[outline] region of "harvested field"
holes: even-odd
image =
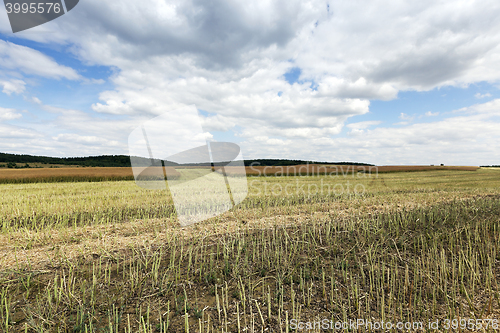
[[[0,183],[24,183],[47,182],[112,181],[125,180],[134,180],[132,168],[122,167],[65,167],[63,168],[52,168],[0,169]],[[480,167],[470,166],[371,166],[347,165],[327,165],[303,164],[305,165],[287,166],[250,166],[245,168],[247,176],[341,176],[360,172],[370,174],[397,172],[431,171],[440,170],[475,171]],[[207,170],[211,167],[193,167],[164,167],[166,176],[181,177],[181,173],[176,170],[189,169],[194,169]],[[241,167],[225,167],[225,170],[228,175],[243,175]],[[144,176],[158,174],[153,168],[148,168],[141,174]],[[220,166],[213,168],[214,171],[221,172]]]
[[[476,171],[480,167],[472,166],[371,166],[349,165],[327,165],[305,164],[304,165],[288,166],[252,166],[246,167],[246,173],[250,176],[340,176],[359,172],[371,174],[394,172],[404,172],[427,171],[445,170],[468,171]],[[231,174],[240,173],[242,169],[226,167],[226,173]]]
[[[252,176],[340,176],[359,172],[376,173],[377,166],[342,165],[328,165],[306,164],[301,165],[289,166],[252,166],[246,167],[247,175]],[[237,168],[226,167],[227,174],[233,174],[232,170],[237,170]]]
[[[87,167],[73,168],[46,168],[24,169],[0,169],[0,183],[25,183],[48,182],[69,182],[92,181],[105,181],[128,180],[134,180],[134,176],[131,168],[123,167]],[[164,167],[166,175],[181,175],[171,167]]]
[[[0,215],[0,332],[118,332],[133,333],[196,332],[294,332],[293,319],[303,321],[328,319],[337,324],[358,318],[369,321],[430,323],[438,320],[442,324],[448,319],[489,321],[490,328],[500,317],[500,233],[500,170],[479,169],[475,172],[450,170],[442,171],[340,174],[336,176],[280,177],[249,177],[249,195],[241,204],[220,216],[183,228],[179,228],[169,191],[151,191],[138,187],[133,181],[76,183],[1,184]],[[344,191],[323,192],[326,187]],[[353,331],[374,331],[362,328]]]
[[[377,168],[379,173],[398,172],[410,172],[423,171],[444,170],[468,171],[475,171],[480,168],[476,166],[378,166]]]

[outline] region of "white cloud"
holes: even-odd
[[[39,105],[43,104],[42,103],[40,99],[34,96],[31,98],[32,102],[33,102]]]
[[[351,123],[346,126],[352,130],[348,133],[351,136],[360,136],[364,134],[367,130],[370,127],[378,125],[382,122],[380,121],[362,121],[364,122]]]
[[[367,162],[379,164],[439,164],[482,165],[500,159],[500,135],[497,130],[500,126],[500,98],[487,103],[479,104],[458,110],[442,120],[422,123],[414,123],[397,127],[383,127],[379,121],[370,121],[347,124],[351,131],[350,135],[345,137],[334,137],[326,131],[321,131],[313,135],[301,137],[300,135],[290,136],[285,139],[283,132],[268,136],[269,129],[258,130],[257,125],[246,132],[239,144],[246,158],[274,158],[307,159],[326,161],[350,161]],[[113,120],[94,117],[84,112],[50,107],[51,112],[57,119],[48,126],[44,124],[33,124],[28,128],[0,125],[3,146],[13,152],[27,153],[35,151],[54,156],[94,155],[102,153],[126,153],[127,147],[123,143],[133,127],[147,118],[139,119],[129,118],[125,121],[117,123]],[[60,129],[64,129],[63,133],[54,134]]]
[[[324,77],[319,83],[318,91],[323,94],[341,97],[371,99],[391,100],[397,97],[397,90],[389,84],[385,83],[370,83],[363,77],[358,78],[355,82],[336,77]]]
[[[60,65],[51,58],[38,51],[31,48],[0,40],[0,67],[9,70],[20,71],[27,75],[36,75],[48,78],[60,79],[63,78],[73,80],[79,79],[80,75],[73,69],[66,66]]]
[[[493,96],[489,93],[482,94],[480,93],[476,93],[474,96],[474,97],[479,99],[489,97]]]
[[[77,110],[61,111],[49,106],[44,108],[58,114],[57,125],[85,137],[103,137],[107,140],[123,142],[121,133],[132,127],[133,122],[193,104],[214,115],[204,119],[204,123],[211,131],[237,129],[236,135],[244,141],[250,156],[303,157],[339,160],[335,156],[344,160],[387,161],[400,155],[387,152],[393,148],[406,160],[416,151],[407,147],[440,144],[427,148],[434,154],[453,137],[465,148],[483,125],[487,133],[492,123],[483,120],[496,111],[480,104],[453,118],[429,124],[415,124],[415,115],[401,114],[399,128],[375,127],[380,123],[360,122],[348,125],[352,135],[347,138],[335,138],[349,119],[370,112],[370,100],[392,100],[402,91],[423,91],[446,86],[464,87],[475,82],[499,83],[500,76],[500,5],[497,1],[399,2],[380,0],[362,3],[347,1],[249,1],[154,0],[146,5],[129,0],[118,3],[89,0],[80,3],[76,10],[50,23],[56,32],[52,34],[26,34],[21,36],[44,43],[70,44],[72,53],[86,64],[113,66],[116,70],[110,81],[116,86],[99,94],[100,101],[90,107],[100,114],[98,118]],[[72,69],[58,64],[40,52],[7,42],[0,42],[0,67],[53,78],[77,79],[79,75]],[[290,85],[283,75],[295,66],[301,69],[300,81]],[[465,126],[461,134],[452,134],[450,125]],[[472,133],[467,128],[467,119],[471,119]],[[490,97],[482,93],[477,98]],[[429,111],[426,116],[438,115]]]
[[[439,112],[434,112],[434,113],[430,111],[429,111],[425,113],[425,116],[438,116],[439,114]]]
[[[227,131],[234,127],[235,123],[229,119],[225,117],[219,115],[215,115],[215,116],[206,117],[202,117],[202,126],[204,130],[209,131]]]
[[[369,101],[356,98],[340,98],[323,94],[310,88],[308,83],[291,85],[281,76],[291,65],[285,62],[274,66],[267,59],[250,64],[251,69],[245,69],[245,75],[232,69],[221,71],[204,71],[204,76],[199,76],[199,68],[192,66],[186,66],[185,77],[171,79],[172,73],[157,70],[153,72],[153,67],[162,67],[162,63],[136,63],[136,70],[125,70],[112,79],[119,88],[115,91],[105,91],[99,96],[104,103],[96,103],[92,106],[94,111],[111,114],[127,114],[131,115],[144,114],[156,115],[182,107],[183,105],[194,104],[200,109],[219,114],[221,118],[207,119],[215,127],[214,120],[224,119],[228,128],[239,125],[247,130],[243,134],[250,132],[267,130],[274,135],[295,136],[307,136],[322,132],[338,133],[343,122],[350,116],[363,114],[368,112]],[[278,97],[278,90],[283,93]]]
[[[35,148],[40,142],[38,141],[42,136],[35,132],[29,129],[16,126],[7,125],[0,123],[0,137],[2,140],[2,152],[11,152],[15,153],[28,152],[34,153],[31,149]],[[31,144],[35,144],[34,148]]]
[[[395,4],[391,1],[372,1],[361,6],[356,2],[342,1],[330,3],[331,15],[322,19],[315,30],[313,38],[307,31],[303,31],[301,36],[303,48],[296,61],[299,67],[304,68],[304,77],[319,77],[326,73],[340,75],[347,80],[355,81],[364,76],[368,82],[390,85],[397,90],[407,89],[426,90],[446,85],[464,85],[482,80],[489,81],[497,81],[500,74],[499,58],[500,23],[495,19],[500,10],[499,4],[493,1],[477,2],[437,2],[431,1]]]
[[[460,110],[452,116],[439,121],[409,124],[398,127],[378,127],[368,130],[359,129],[354,126],[350,136],[344,137],[327,137],[309,140],[290,140],[283,146],[275,146],[268,150],[266,157],[281,157],[319,160],[324,161],[353,161],[374,163],[379,165],[394,164],[430,164],[443,163],[449,165],[479,165],[490,164],[500,159],[500,134],[498,130],[500,126],[500,99],[483,104],[479,104]],[[253,140],[247,140],[240,145],[253,156],[261,156],[260,143]]]
[[[412,121],[414,118],[414,116],[411,116],[404,113],[400,113],[400,114],[399,118],[403,120],[405,120]]]
[[[43,104],[38,98],[32,96],[31,100],[40,108],[40,112],[27,112],[23,117],[23,124],[15,126],[1,123],[2,118],[14,119],[22,115],[13,109],[0,109],[0,134],[2,145],[2,152],[22,153],[52,156],[83,156],[109,154],[127,154],[127,137],[134,127],[146,120],[146,117],[121,119],[120,121],[77,110],[61,108]],[[50,122],[39,119],[50,118]],[[20,124],[19,120],[16,124]]]
[[[378,125],[382,122],[380,121],[365,121],[361,122],[353,123],[347,125],[348,128],[355,129],[365,129],[369,127]]]
[[[399,119],[403,120],[402,121],[394,124],[395,125],[407,125],[413,121],[415,117],[416,116],[412,116],[405,114],[407,113],[400,113]]]
[[[479,80],[496,80],[500,78],[500,71],[484,71],[483,67],[500,68],[500,57],[494,56],[500,43],[500,25],[495,18],[499,8],[494,2],[471,5],[465,2],[454,5],[433,2],[395,5],[391,2],[377,1],[361,6],[348,2],[329,3],[329,11],[323,1],[299,1],[255,3],[251,5],[246,2],[228,2],[220,0],[211,5],[198,1],[176,2],[152,2],[149,7],[128,4],[136,10],[122,11],[115,4],[90,1],[83,5],[73,21],[60,21],[75,44],[75,52],[82,58],[94,63],[117,66],[122,70],[111,79],[117,89],[100,93],[101,102],[93,104],[94,111],[111,114],[158,114],[192,104],[226,119],[226,125],[243,127],[242,136],[259,135],[291,137],[318,137],[339,133],[344,121],[350,117],[368,112],[370,99],[390,100],[395,98],[400,90],[423,90],[446,85],[462,85]],[[292,67],[300,67],[303,81],[290,85],[282,77]],[[83,17],[91,22],[89,31],[83,35],[71,34]],[[411,123],[411,117],[399,124]],[[110,21],[107,12],[114,12]],[[482,18],[471,21],[470,16]],[[480,40],[476,36],[488,36]]]
[[[63,134],[59,134],[51,139],[61,142],[68,143],[79,143],[87,145],[110,146],[119,146],[118,141],[114,140],[107,140],[101,137],[95,136],[84,135],[80,135],[72,133],[67,133]]]
[[[483,119],[488,118],[494,116],[500,116],[500,99],[495,99],[488,102],[476,104],[469,107],[462,108],[458,110],[453,111],[454,114],[474,115],[478,117]]]
[[[2,92],[10,96],[12,94],[19,94],[23,92],[24,92],[26,83],[22,80],[17,79],[13,79],[8,81],[6,80],[0,80],[0,85],[4,87],[3,88]]]
[[[22,117],[22,114],[18,113],[17,110],[13,109],[5,108],[0,107],[0,121],[5,120],[10,120],[17,119]]]

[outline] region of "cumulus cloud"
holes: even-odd
[[[470,117],[476,117],[471,124],[473,131],[462,130],[463,139],[472,139],[480,126],[485,125],[487,133],[491,125],[483,120],[492,113],[468,109],[467,115],[426,125],[414,123],[415,116],[402,113],[398,128],[381,128],[377,122],[359,122],[348,125],[352,136],[338,139],[346,122],[370,112],[370,100],[393,100],[402,91],[424,91],[445,86],[463,87],[479,81],[500,82],[500,3],[494,0],[478,2],[463,1],[445,2],[426,1],[397,3],[387,0],[365,2],[310,0],[243,1],[157,0],[145,4],[127,0],[112,2],[89,0],[79,4],[78,9],[50,23],[56,32],[52,34],[27,34],[21,36],[44,43],[70,44],[72,54],[86,64],[112,66],[116,69],[110,80],[114,87],[101,92],[91,108],[100,118],[74,110],[58,115],[58,124],[74,130],[83,137],[104,136],[106,140],[115,140],[104,134],[111,123],[122,132],[131,127],[134,121],[145,119],[192,104],[211,114],[202,121],[210,131],[233,130],[254,157],[273,156],[285,157],[315,153],[327,160],[365,156],[364,160],[385,160],[370,150],[394,148],[404,156],[411,154],[404,146],[441,143],[455,137],[448,129],[451,124],[462,127]],[[37,51],[0,40],[0,67],[52,78],[78,79],[79,74]],[[283,76],[293,68],[300,70],[300,79],[291,85]],[[476,98],[491,97],[480,93]],[[428,111],[427,116],[437,115]]]
[[[473,115],[483,119],[495,116],[500,116],[500,99],[495,99],[488,102],[476,104],[469,107],[462,108],[453,112],[453,113],[458,114]]]
[[[0,40],[0,68],[8,70],[20,71],[21,72],[28,75],[36,75],[49,78],[59,79],[63,78],[71,80],[79,79],[80,75],[73,69],[66,66],[60,65],[51,58],[40,52],[31,48]]]
[[[116,58],[140,60],[146,57],[189,55],[200,68],[220,68],[240,66],[250,58],[257,49],[273,46],[285,46],[295,35],[296,29],[312,19],[320,9],[315,7],[313,2],[290,1],[256,2],[216,0],[210,3],[198,0],[151,1],[146,5],[130,1],[115,3],[104,3],[94,0],[80,4],[78,13],[74,15],[73,21],[66,20],[59,22],[71,36],[81,43],[81,50],[86,57],[100,63],[104,60],[116,65]],[[87,32],[87,36],[76,37],[77,28],[84,24],[91,28]]]
[[[300,1],[247,3],[242,1],[230,2],[220,0],[210,4],[200,1],[153,2],[146,6],[88,1],[80,7],[73,20],[59,22],[75,44],[74,53],[92,63],[118,66],[120,71],[112,80],[117,89],[100,93],[101,102],[92,105],[94,111],[110,114],[157,114],[192,104],[223,117],[229,122],[244,128],[240,135],[281,135],[285,137],[337,134],[347,118],[369,112],[369,99],[392,100],[400,90],[425,90],[446,85],[465,85],[478,80],[498,80],[500,71],[485,71],[485,67],[498,68],[498,47],[500,40],[500,25],[495,18],[500,7],[494,2],[475,4],[465,2],[455,5],[432,2],[396,5],[387,1],[377,1],[361,6],[348,2]],[[291,85],[282,76],[292,68],[300,68],[302,80]],[[83,35],[73,33],[84,18],[91,28]],[[471,15],[482,20],[470,20]]]
[[[373,99],[390,100],[396,98],[398,91],[392,85],[385,83],[376,83],[372,82],[370,83],[363,77],[358,78],[355,82],[350,81],[343,78],[333,77],[334,76],[322,78],[318,85],[319,86],[318,91],[323,94],[332,96],[354,98],[352,97],[367,99]]]
[[[17,119],[23,116],[19,113],[14,109],[4,108],[0,107],[0,121],[5,120],[10,120]]]
[[[378,125],[382,122],[380,121],[365,121],[361,122],[353,123],[347,125],[347,127],[351,129],[349,133],[349,135],[354,136],[359,136],[364,134],[368,128],[374,126]]]
[[[246,76],[233,69],[227,69],[223,71],[206,71],[202,77],[197,66],[186,66],[185,77],[170,79],[170,73],[161,71],[153,71],[154,65],[141,63],[136,65],[136,70],[125,70],[112,79],[119,86],[118,90],[102,92],[100,98],[104,103],[96,103],[92,106],[94,111],[111,114],[127,114],[131,115],[144,114],[156,115],[181,108],[183,105],[194,104],[200,109],[215,113],[221,117],[207,120],[214,125],[214,120],[225,119],[230,126],[239,125],[248,130],[242,134],[266,129],[272,133],[287,136],[307,136],[326,131],[333,133],[338,133],[340,125],[350,116],[368,113],[369,101],[358,98],[340,98],[311,89],[310,83],[296,83],[291,85],[281,76],[291,65],[285,62],[274,66],[267,59],[251,64],[252,70],[246,68]]]
[[[126,140],[127,136],[139,120],[135,119],[123,121],[118,124],[113,120],[98,118],[81,111],[61,108],[45,105],[40,102],[41,109],[50,114],[51,122],[41,122],[33,113],[28,113],[23,117],[24,121],[21,125],[13,125],[2,123],[2,120],[10,120],[18,118],[22,115],[15,110],[0,108],[0,135],[3,151],[52,156],[80,156],[99,155],[107,153],[125,154],[127,149]],[[47,113],[42,115],[46,117]]]
[[[306,41],[302,46],[302,51],[297,57],[297,63],[303,70],[303,76],[320,77],[325,73],[340,75],[345,79],[354,82],[363,76],[369,82],[389,85],[398,90],[426,90],[446,85],[465,85],[479,80],[497,81],[500,73],[499,60],[499,22],[495,19],[500,11],[500,5],[494,1],[476,2],[440,2],[426,1],[415,3],[397,3],[381,0],[368,2],[361,6],[356,2],[343,1],[330,3],[329,15],[320,20],[312,38],[305,30],[299,38]]]
[[[67,133],[61,134],[51,138],[59,142],[72,143],[79,143],[87,145],[102,146],[117,146],[119,145],[118,141],[114,140],[107,140],[97,136],[81,135],[76,134],[72,133]]]
[[[202,126],[204,130],[209,131],[227,131],[234,127],[235,123],[231,120],[225,117],[219,115],[215,115],[215,116],[206,117],[202,117]]]
[[[355,129],[361,129],[359,130],[365,129],[371,126],[375,126],[380,124],[382,122],[380,121],[364,121],[362,122],[352,123],[347,125],[348,128]]]
[[[359,126],[352,124],[352,135],[341,137],[325,137],[320,139],[304,140],[289,140],[281,145],[270,148],[268,152],[277,154],[281,152],[289,158],[302,158],[323,161],[357,161],[374,163],[379,165],[400,164],[435,164],[444,163],[450,165],[484,165],[500,159],[500,134],[498,130],[500,126],[500,100],[495,100],[489,103],[479,104],[459,110],[447,118],[439,121],[402,125],[398,127],[389,127],[379,126],[372,128],[367,127],[363,124]],[[255,140],[247,140],[241,144],[249,153],[259,155],[260,143]]]
[[[26,83],[22,80],[16,79],[15,79],[7,81],[8,80],[0,80],[0,86],[3,86],[2,92],[10,96],[12,94],[19,94],[23,92],[24,92]]]
[[[40,138],[41,136],[33,130],[17,126],[7,125],[0,123],[0,138],[2,138],[2,143],[3,149],[17,147],[15,148],[27,149],[29,152],[30,147],[26,144],[29,143],[34,142],[33,139]]]

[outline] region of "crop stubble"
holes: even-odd
[[[424,321],[436,318],[499,318],[499,256],[500,172],[492,170],[481,170],[476,172],[454,171],[374,175],[365,177],[349,176],[271,177],[265,180],[273,185],[290,183],[298,179],[301,184],[318,183],[321,179],[334,183],[352,182],[366,186],[366,192],[360,195],[345,193],[340,195],[283,193],[276,195],[251,188],[249,197],[236,209],[220,217],[183,229],[178,228],[170,215],[157,218],[137,215],[142,209],[172,205],[165,193],[137,189],[132,182],[37,184],[3,185],[2,216],[7,215],[6,206],[19,211],[13,215],[35,224],[8,224],[2,231],[2,251],[7,254],[18,251],[19,256],[45,252],[43,260],[28,263],[18,258],[18,265],[9,265],[1,275],[0,328],[4,331],[55,331],[59,329],[83,332],[105,327],[112,332],[157,332],[166,329],[177,332],[198,330],[218,332],[268,329],[274,332],[287,331],[285,318],[306,319],[323,318],[338,320],[361,318],[376,320]],[[102,212],[113,215],[108,219],[83,218],[77,223],[43,223],[32,211],[45,211],[45,217],[63,215],[72,208],[75,214]],[[58,205],[65,201],[69,202],[58,212]],[[30,197],[24,205],[21,199]],[[163,214],[152,209],[151,214]]]

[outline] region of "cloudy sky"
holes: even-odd
[[[58,156],[80,156],[110,154],[128,154],[127,137],[141,122],[194,104],[201,114],[203,128],[211,140],[238,142],[245,158],[281,158],[326,161],[354,161],[380,164],[424,164],[473,165],[500,164],[500,4],[497,0],[469,1],[304,1],[176,0],[118,1],[82,0],[73,10],[53,21],[13,35],[4,6],[0,10],[0,152]]]

